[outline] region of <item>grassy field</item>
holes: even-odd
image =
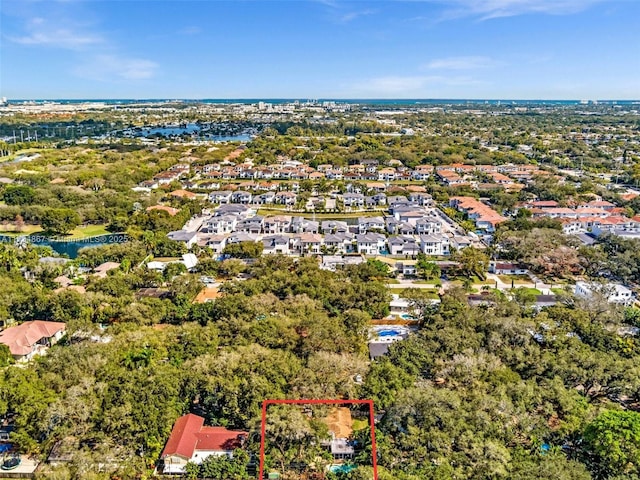
[[[80,226],[72,230],[67,237],[84,238],[108,234],[109,233],[105,228],[104,223],[99,225],[92,225]],[[24,225],[22,229],[18,233],[14,224],[7,224],[3,225],[0,225],[0,234],[13,236],[30,235],[42,232],[44,230],[38,225]]]
[[[520,287],[518,288],[526,291],[529,293],[536,295],[542,295],[542,292],[538,289],[534,288]]]
[[[531,279],[528,275],[498,275],[498,277],[503,283],[509,284],[513,281],[514,284],[528,284],[533,283]]]
[[[435,288],[440,288],[442,283],[438,280],[426,280],[422,279],[420,280],[414,280],[413,283],[418,284],[432,285]]]
[[[24,225],[20,231],[16,231],[15,225],[11,224],[2,224],[0,227],[0,234],[9,235],[13,235],[17,236],[22,235],[29,235],[43,231],[39,225]]]
[[[369,421],[361,419],[353,419],[353,423],[352,428],[353,426],[353,431],[358,431],[363,430],[369,427]]]
[[[105,235],[109,233],[106,229],[104,224],[97,225],[92,225],[80,226],[70,232],[71,236],[78,237],[89,237],[101,235]]]

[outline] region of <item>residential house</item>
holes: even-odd
[[[321,231],[323,234],[332,233],[345,233],[349,232],[349,227],[347,223],[343,221],[330,220],[326,220],[321,222]]]
[[[225,205],[221,205],[216,209],[215,216],[234,215],[240,218],[247,218],[256,215],[256,210],[252,208],[245,205],[235,204],[227,204]]]
[[[57,343],[62,337],[66,330],[66,324],[62,322],[54,322],[37,320],[22,323],[17,326],[9,327],[0,332],[0,343],[7,346],[15,361],[20,362],[28,361],[37,355],[44,354],[48,348]]]
[[[458,236],[454,236],[449,240],[452,248],[456,250],[460,250],[467,247],[471,246],[472,242],[471,241],[468,237]]]
[[[381,234],[375,233],[368,233],[364,234],[360,234],[356,235],[356,244],[357,252],[367,255],[378,255],[384,252],[385,244],[385,236]]]
[[[253,198],[253,204],[261,205],[270,204],[274,203],[276,194],[273,192],[267,192],[267,193],[256,195]]]
[[[386,196],[384,193],[380,193],[372,196],[366,196],[365,199],[365,206],[370,207],[384,206],[387,202],[386,200]]]
[[[609,211],[610,211],[616,208],[616,205],[610,202],[602,200],[595,200],[588,202],[579,206],[579,208],[592,208],[603,209]]]
[[[198,188],[208,190],[219,190],[221,185],[220,182],[209,181],[205,181],[198,184],[196,188]]]
[[[183,189],[179,189],[171,192],[169,194],[171,197],[190,200],[195,200],[198,196],[194,193]]]
[[[372,231],[381,231],[381,232],[385,230],[385,220],[381,217],[358,217],[358,233],[363,234]]]
[[[211,203],[222,204],[226,204],[231,203],[231,200],[233,192],[229,191],[217,191],[209,193],[209,200]]]
[[[612,283],[602,284],[579,281],[576,283],[574,292],[576,296],[588,299],[592,299],[599,294],[606,298],[609,303],[614,303],[627,305],[631,305],[634,300],[632,291],[628,288],[620,284]]]
[[[292,242],[295,250],[301,255],[308,254],[321,254],[321,248],[323,243],[323,239],[321,235],[317,234],[302,233],[300,234],[294,235]]]
[[[226,235],[213,235],[208,238],[206,245],[209,248],[215,253],[222,254],[227,244],[228,239]]]
[[[168,206],[162,205],[153,205],[155,206],[150,206],[146,208],[147,213],[148,212],[153,211],[163,211],[167,213],[167,214],[171,216],[175,216],[180,210],[176,208]]]
[[[262,233],[264,225],[264,217],[260,216],[255,216],[249,218],[243,219],[238,222],[236,226],[236,231],[245,233],[258,234]]]
[[[200,464],[210,456],[225,456],[232,457],[235,449],[242,447],[246,440],[248,433],[244,431],[234,430],[229,430],[224,427],[204,426],[204,418],[193,414],[187,414],[177,419],[175,423],[170,436],[160,457],[162,464],[162,474],[184,474],[187,462]]]
[[[102,278],[106,278],[108,271],[116,269],[120,267],[120,262],[105,262],[93,268],[93,275]]]
[[[323,443],[329,450],[335,461],[351,460],[355,455],[355,444],[351,439],[353,432],[353,421],[351,417],[351,412],[348,407],[334,407],[325,420],[332,440]]]
[[[240,232],[235,232],[227,237],[227,244],[230,244],[244,242],[257,242],[260,236],[252,234]]]
[[[417,232],[415,232],[415,227],[412,223],[406,222],[399,222],[397,226],[397,233],[401,235],[412,235]]]
[[[388,196],[387,199],[387,204],[389,205],[390,209],[391,210],[392,210],[399,206],[403,205],[407,205],[411,203],[407,197],[400,195],[396,195],[392,196]]]
[[[290,206],[294,206],[297,200],[297,195],[292,192],[283,191],[285,192],[279,192],[275,195],[274,199],[274,203],[279,204]]]
[[[173,231],[168,233],[167,236],[170,239],[174,241],[181,242],[185,243],[186,247],[189,249],[198,242],[198,237],[197,232],[193,231],[177,230],[179,231]]]
[[[412,260],[406,259],[408,260],[400,260],[395,263],[395,270],[405,276],[413,276],[417,275],[417,269],[416,265],[418,260]]]
[[[291,253],[290,248],[290,238],[286,236],[280,235],[274,235],[270,236],[266,236],[262,238],[263,248],[263,254],[282,254],[287,255]]]
[[[415,230],[417,234],[422,235],[430,235],[442,232],[442,221],[437,217],[430,215],[416,220],[415,225]]]
[[[412,180],[419,181],[425,181],[429,179],[432,173],[432,170],[427,171],[425,170],[418,170],[418,168],[417,168],[411,172],[411,176]]]
[[[397,234],[398,232],[398,228],[400,224],[399,220],[392,216],[386,216],[385,219],[386,231],[390,234]]]
[[[407,236],[393,236],[388,239],[389,252],[393,255],[405,255],[414,256],[420,253],[421,249],[417,243],[415,238]]]
[[[275,216],[269,216],[264,219],[263,229],[265,234],[281,234],[291,232],[292,217],[288,215],[277,215]]]
[[[470,219],[475,221],[476,227],[480,230],[484,230],[489,233],[495,232],[495,229],[498,224],[507,220],[507,219],[488,206],[472,197],[452,197],[450,200],[450,205],[455,208],[467,214]]]
[[[448,255],[450,252],[450,245],[449,238],[441,234],[435,234],[431,235],[420,235],[420,247],[423,254],[430,255]]]
[[[360,208],[364,207],[364,195],[360,194],[344,194],[342,198],[344,207],[347,208]]]
[[[502,262],[490,261],[488,271],[491,273],[501,275],[527,275],[529,272],[526,266],[519,264],[511,262]]]
[[[244,204],[244,205],[252,203],[251,202],[252,198],[252,194],[248,192],[242,191],[237,191],[232,193],[230,199],[231,203]]]
[[[381,181],[386,182],[390,182],[396,180],[396,173],[397,175],[396,169],[391,167],[387,167],[382,169],[378,171],[378,180]]]
[[[419,192],[415,192],[410,194],[409,201],[418,205],[423,206],[430,206],[434,203],[431,195],[427,193]]]
[[[361,263],[365,263],[366,259],[361,255],[323,255],[322,258],[320,268],[324,270],[336,271],[339,268],[343,268],[349,265],[357,265]]]
[[[414,211],[397,212],[395,216],[401,222],[406,223],[410,223],[414,228],[419,220],[425,218],[425,214],[424,211],[416,210],[412,210]]]
[[[234,215],[223,215],[212,217],[205,221],[201,230],[204,233],[208,233],[220,235],[234,232],[238,223],[238,216]]]
[[[297,216],[292,218],[291,225],[291,231],[294,233],[310,233],[317,234],[320,229],[320,224],[319,222],[306,219],[302,217]]]
[[[324,244],[327,251],[331,251],[335,253],[349,253],[353,251],[354,235],[348,232],[340,232],[338,233],[328,233],[324,235]]]

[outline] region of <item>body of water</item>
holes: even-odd
[[[258,133],[254,131],[246,131],[241,133],[225,135],[226,134],[215,134],[211,133],[206,126],[204,128],[195,123],[187,123],[189,124],[148,127],[131,129],[127,129],[122,132],[125,136],[142,137],[150,137],[160,135],[166,137],[171,137],[185,135],[192,135],[199,139],[220,142],[238,141],[245,142],[252,140],[252,134]]]
[[[76,258],[80,249],[87,247],[95,247],[105,245],[124,243],[130,240],[127,235],[120,233],[110,234],[77,239],[71,238],[67,239],[63,238],[47,237],[43,235],[33,235],[20,237],[5,235],[0,235],[0,243],[15,243],[26,242],[34,245],[51,247],[56,253],[66,256],[72,259]]]

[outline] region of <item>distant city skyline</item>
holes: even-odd
[[[349,99],[367,98],[492,99],[592,99],[635,100],[640,98],[640,44],[637,32],[640,2],[629,0],[533,0],[299,1],[257,1],[235,2],[196,0],[175,1],[133,0],[107,1],[94,0],[4,0],[0,5],[0,96],[23,99],[230,98],[316,98]]]

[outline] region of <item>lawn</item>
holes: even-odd
[[[15,236],[24,235],[30,235],[42,231],[42,228],[38,225],[24,225],[20,231],[16,231],[16,228],[14,224],[0,224],[0,234]]]
[[[534,288],[522,287],[517,288],[520,290],[524,290],[529,293],[536,295],[542,295],[542,292],[538,289]]]
[[[105,228],[105,224],[101,224],[97,225],[90,225],[80,226],[74,229],[69,234],[74,237],[84,237],[82,238],[97,236],[101,235],[105,235],[109,233]]]
[[[353,419],[353,422],[352,427],[354,432],[357,431],[363,430],[369,427],[369,421],[362,419]]]
[[[85,238],[102,235],[105,235],[109,233],[105,228],[104,223],[99,225],[90,225],[80,226],[72,230],[69,234],[63,237],[73,237],[74,239],[81,238]],[[15,231],[15,225],[11,224],[2,224],[0,227],[0,234],[8,235],[12,236],[29,235],[42,232],[43,231],[40,225],[24,225],[20,232]]]
[[[503,283],[509,284],[513,281],[514,284],[527,284],[534,283],[528,275],[498,275],[498,277]]]

